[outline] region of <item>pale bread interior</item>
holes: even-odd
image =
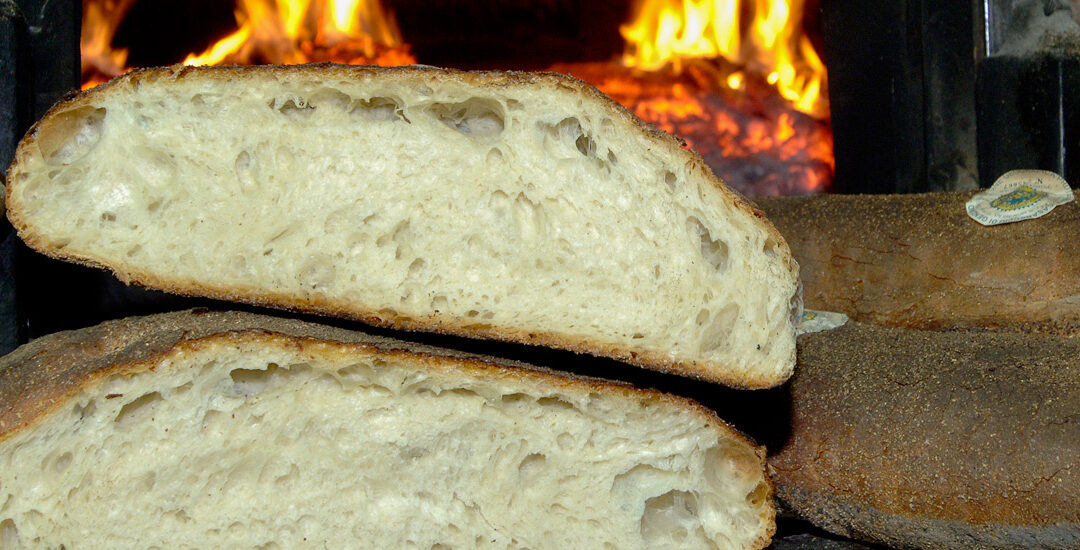
[[[118,369],[65,400],[35,426],[9,435],[0,445],[0,547],[9,550],[25,548],[419,548],[700,548],[735,549],[764,547],[772,531],[771,490],[764,476],[763,453],[695,405],[657,394],[457,363],[453,360],[329,344],[307,344],[261,335],[201,341],[124,372]]]
[[[789,376],[794,364],[794,315],[799,309],[796,268],[780,236],[719,184],[706,167],[672,141],[647,133],[623,110],[552,76],[528,84],[476,85],[457,74],[419,70],[359,78],[311,69],[297,72],[194,73],[178,79],[161,76],[121,82],[49,116],[22,150],[13,172],[11,207],[22,237],[45,251],[107,266],[126,278],[173,290],[244,299],[258,297],[290,306],[371,318],[411,321],[413,326],[481,336],[522,339],[663,365],[707,379],[754,387],[777,385]]]

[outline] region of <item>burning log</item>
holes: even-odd
[[[985,228],[968,217],[964,205],[974,192],[962,192],[904,195],[761,198],[754,200],[787,239],[801,268],[806,308],[843,312],[853,319],[917,329],[1001,329],[1076,334],[1080,329],[1080,242],[1076,237],[1080,221],[1080,203],[1071,202],[1038,219]]]

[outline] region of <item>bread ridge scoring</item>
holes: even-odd
[[[704,535],[720,548],[762,548],[773,534],[772,490],[764,471],[764,451],[692,400],[593,379],[582,379],[304,323],[249,314],[188,311],[126,320],[43,337],[0,360],[0,430],[0,533],[9,541],[57,546],[66,542],[62,530],[70,525],[79,541],[108,540],[110,544],[146,546],[156,536],[171,547],[297,543],[301,535],[356,537],[352,529],[325,529],[327,502],[335,517],[373,502],[392,502],[392,492],[414,480],[411,474],[369,473],[357,464],[349,479],[364,479],[368,486],[330,484],[326,497],[307,498],[288,480],[307,479],[309,461],[278,465],[266,456],[310,456],[313,461],[343,453],[358,462],[374,455],[452,479],[460,473],[463,487],[432,487],[415,499],[416,524],[450,515],[450,524],[434,531],[406,522],[396,527],[420,547],[471,540],[473,527],[498,547],[599,547],[605,536],[621,547],[706,547]],[[247,502],[246,510],[278,512],[274,502],[292,502],[302,517],[236,519],[230,505],[216,512],[198,507],[237,494],[237,499],[278,486],[293,492]],[[318,432],[342,411],[361,411],[341,421],[360,432],[302,442],[321,450],[291,455],[298,437],[286,419],[313,417],[299,433]],[[582,471],[597,478],[584,493],[556,496],[547,511],[527,492],[551,486],[573,489],[575,483],[548,477]],[[596,511],[572,509],[572,502],[592,503],[592,490],[606,499],[617,497],[620,511],[586,522]],[[469,485],[472,453],[489,469],[478,485],[510,488],[513,497]],[[90,522],[75,516],[86,508],[87,493],[104,488],[115,492],[95,500]],[[229,443],[247,437],[262,442],[235,461]],[[438,469],[423,461],[448,447],[461,451]],[[394,538],[377,525],[365,527],[376,545]],[[488,431],[474,432],[474,425],[494,427],[495,452],[487,454]],[[199,442],[191,457],[177,451],[177,440]],[[149,530],[132,527],[141,514],[156,515]],[[55,490],[64,509],[49,510],[47,489]],[[552,519],[562,513],[581,514],[583,525]],[[258,476],[240,467],[268,459]],[[91,457],[113,457],[114,464],[85,465]],[[105,529],[87,539],[79,528]],[[102,509],[117,516],[114,523],[100,518]],[[397,479],[392,488],[377,483],[377,479]],[[38,486],[40,491],[20,490],[22,483]],[[471,509],[484,520],[470,524]],[[507,469],[496,467],[503,457],[511,461]],[[178,484],[173,475],[197,478]],[[324,411],[322,403],[347,403]],[[538,525],[520,524],[539,515]],[[503,480],[509,471],[523,480]],[[520,514],[523,500],[533,512]],[[262,480],[280,474],[284,482]],[[608,472],[606,462],[622,465]],[[498,419],[511,417],[514,428]],[[397,439],[399,431],[416,437]]]
[[[9,216],[23,239],[34,248],[48,255],[112,270],[122,280],[187,295],[205,296],[348,317],[379,325],[548,345],[617,358],[639,365],[742,387],[766,387],[780,383],[789,376],[794,363],[794,315],[801,305],[797,287],[797,267],[784,240],[762,214],[717,179],[697,154],[680,148],[676,138],[644,124],[631,113],[584,82],[559,75],[534,73],[463,72],[421,67],[382,68],[327,65],[279,67],[169,68],[139,70],[92,91],[77,95],[54,108],[28,135],[21,145],[9,173],[13,183],[8,188]],[[487,255],[490,249],[506,245],[502,240],[492,244],[483,238],[454,240],[457,219],[497,211],[502,213],[476,222],[492,226],[508,219],[506,230],[537,250],[537,263],[554,256],[557,240],[552,237],[552,220],[579,224],[570,229],[567,250],[578,244],[575,239],[593,230],[577,218],[581,204],[570,204],[554,191],[546,195],[543,186],[526,180],[544,172],[560,169],[583,182],[591,181],[588,170],[635,174],[657,172],[652,181],[645,184],[622,175],[621,183],[635,188],[621,191],[616,182],[603,189],[573,192],[594,193],[592,200],[605,203],[601,209],[579,214],[586,217],[602,211],[600,218],[610,217],[615,204],[621,213],[632,207],[651,211],[634,214],[644,219],[637,228],[642,240],[615,239],[610,249],[593,250],[583,255],[579,250],[568,256],[579,262],[581,257],[600,265],[625,242],[628,250],[640,251],[644,242],[661,242],[671,258],[656,259],[656,284],[649,280],[646,268],[629,259],[600,266],[599,272],[623,278],[622,288],[635,290],[646,298],[625,301],[636,309],[618,311],[584,308],[578,311],[538,312],[537,302],[516,306],[532,315],[550,315],[537,323],[511,319],[507,313],[515,306],[502,306],[483,296],[467,296],[460,300],[444,291],[451,280],[458,280],[468,265],[461,262],[452,266],[428,256],[414,258],[406,251],[404,260],[380,272],[398,278],[387,285],[416,303],[398,304],[368,299],[350,299],[320,291],[284,287],[261,280],[235,276],[227,280],[217,276],[202,279],[181,273],[177,266],[158,267],[123,256],[127,254],[148,254],[141,243],[129,242],[107,253],[91,250],[42,226],[44,216],[27,194],[54,176],[68,183],[59,183],[60,189],[71,188],[86,169],[79,162],[94,155],[99,142],[111,140],[107,126],[104,137],[95,134],[103,112],[119,111],[118,102],[143,97],[146,104],[152,103],[149,90],[189,87],[194,101],[205,101],[233,81],[280,88],[271,94],[267,111],[276,110],[283,126],[301,127],[307,119],[321,116],[319,108],[334,109],[333,103],[348,102],[344,110],[354,115],[361,110],[378,121],[365,120],[368,126],[405,121],[401,128],[414,129],[429,119],[439,121],[425,128],[426,134],[439,134],[435,144],[444,144],[456,139],[466,158],[473,158],[493,140],[519,130],[542,135],[548,156],[529,165],[518,164],[508,173],[517,180],[511,185],[490,192],[488,211],[445,215],[451,227],[442,229],[452,237],[444,246],[460,251],[475,245]],[[543,129],[524,128],[510,111],[529,101],[550,107],[551,96],[564,103],[576,102],[578,110],[603,121],[587,121],[585,115],[567,116],[561,114],[550,120],[521,119],[529,124],[548,125]],[[364,245],[370,250],[397,248],[401,256],[402,242],[415,245],[417,220],[431,219],[429,211],[422,217],[403,218],[411,223],[383,226],[378,241]],[[232,179],[242,182],[275,156],[274,143],[260,154],[250,142],[236,157],[235,168],[219,162],[210,172],[237,169]],[[687,280],[710,276],[704,267],[711,262],[740,289],[719,291],[706,287],[696,299],[685,292],[674,296],[667,290],[683,284],[689,289],[700,283]],[[500,260],[477,265],[475,270],[497,282],[554,269],[548,267],[526,268],[524,263],[514,266]],[[297,278],[308,274],[317,287],[342,269],[340,260],[312,255],[309,264],[295,269]],[[170,170],[172,150],[194,146],[187,142],[178,148],[154,151],[128,171],[151,172],[150,179]],[[591,277],[583,269],[566,277],[574,292],[589,291],[577,298],[577,303],[602,303],[607,308],[612,299],[593,288],[579,286]],[[664,234],[660,241],[653,234],[666,217],[684,216],[686,227],[677,244],[672,244],[676,234]],[[543,287],[563,282],[551,277],[514,283],[524,286],[508,294],[513,297],[538,296]],[[88,220],[82,230],[130,223],[130,219],[105,207],[98,219]],[[512,151],[509,146],[491,148],[495,161],[475,163],[469,167],[495,165],[525,150],[524,144]],[[250,266],[252,258],[227,257],[201,258],[202,262],[223,264],[233,262],[245,264],[236,271],[267,268]],[[328,82],[349,93],[345,99],[328,91],[320,101],[316,96],[326,90],[314,90],[312,86],[326,88]],[[93,202],[102,203],[116,199],[120,185],[101,191]],[[341,237],[342,242],[326,248],[326,255],[349,248],[346,236]],[[399,170],[408,170],[411,164],[400,157],[387,161]],[[403,288],[415,272],[423,284],[412,291]],[[373,88],[365,92],[352,92],[346,88],[358,82]],[[662,317],[655,324],[632,320],[649,316],[656,312]],[[151,198],[144,201],[150,207],[171,205],[169,197],[158,203]],[[384,203],[394,205],[409,202],[396,194]],[[266,250],[277,237],[271,234],[259,236],[267,242]],[[667,259],[681,261],[670,274]],[[697,249],[696,260],[688,255],[687,244]],[[375,268],[356,268],[361,275],[376,272]],[[150,107],[143,105],[142,110],[133,110],[127,115],[136,117]],[[95,240],[99,243],[113,239],[102,232]],[[441,172],[417,165],[417,172]],[[552,321],[559,315],[569,316],[570,321]],[[294,238],[288,226],[282,229],[287,238]],[[619,162],[633,164],[632,168],[617,168]],[[300,240],[293,248],[302,251],[306,248]],[[336,222],[323,212],[327,226]],[[610,145],[615,142],[628,144],[629,149]],[[294,154],[309,165],[312,158]],[[598,235],[598,243],[613,235]],[[567,158],[551,158],[551,149],[556,157],[565,153]],[[428,286],[428,282],[443,277],[442,281]],[[218,233],[235,233],[236,227]],[[493,258],[502,253],[501,249],[490,254]],[[207,137],[194,132],[193,139]],[[529,167],[524,177],[520,166]],[[179,118],[178,123],[198,117]],[[122,172],[127,168],[117,167],[113,172]],[[52,216],[55,222],[67,216]],[[717,298],[718,292],[732,295]],[[549,300],[535,298],[541,305]],[[666,185],[655,180],[669,179]],[[379,146],[364,151],[380,151]],[[315,78],[323,84],[310,84]],[[413,91],[420,95],[404,97]],[[364,212],[375,217],[379,212]],[[734,307],[720,306],[730,302]],[[657,284],[655,290],[646,285]],[[648,152],[639,155],[639,148]],[[200,162],[211,155],[204,154]],[[680,334],[677,339],[668,334]]]

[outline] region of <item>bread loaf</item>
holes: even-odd
[[[808,308],[846,313],[853,319],[918,329],[992,329],[1077,334],[1080,328],[1080,201],[1062,205],[1041,218],[986,228],[968,217],[964,208],[973,191],[903,195],[784,197],[754,199],[785,236],[801,269],[805,300]]]
[[[244,314],[185,312],[110,322],[96,327],[42,337],[0,360],[0,542],[4,548],[278,548],[310,546],[338,548],[762,548],[774,530],[771,488],[765,475],[764,452],[699,405],[671,395],[547,372],[300,322]]]
[[[790,384],[791,422],[789,441],[769,457],[778,496],[801,516],[834,533],[879,542],[895,548],[958,549],[1080,549],[1080,364],[1080,340],[1058,336],[999,333],[924,332],[853,322],[835,330],[799,336],[799,362]]]
[[[136,71],[56,105],[23,139],[9,172],[8,215],[28,245],[51,256],[112,269],[120,279],[170,291],[349,317],[380,325],[540,344],[618,358],[635,364],[743,387],[768,387],[786,380],[794,363],[794,319],[800,307],[796,267],[780,234],[760,214],[715,177],[701,159],[583,82],[556,74],[470,73],[420,67],[386,68],[310,65],[285,67],[169,68]]]

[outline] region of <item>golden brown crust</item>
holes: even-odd
[[[646,368],[746,389],[775,387],[786,379],[788,373],[727,373],[717,365],[699,363],[656,352],[637,350],[577,335],[484,325],[461,319],[408,317],[392,311],[377,311],[352,302],[300,298],[269,292],[260,288],[240,288],[172,279],[132,269],[123,270],[99,258],[71,252],[36,235],[22,218],[17,196],[8,187],[9,220],[28,246],[50,257],[112,271],[120,280],[187,296],[198,296],[354,319],[377,326],[547,346],[616,359]],[[501,72],[469,72],[421,66],[381,67],[322,64],[292,66],[172,67],[138,69],[95,88],[69,96],[52,108],[28,133],[19,146],[8,175],[17,179],[41,128],[54,115],[93,103],[105,95],[120,93],[149,81],[191,78],[226,80],[255,75],[292,79],[311,78],[365,79],[374,77],[407,80],[419,85],[437,80],[454,79],[483,87],[515,86],[564,88],[603,103],[612,114],[664,149],[685,156],[687,168],[716,188],[735,209],[758,220],[778,246],[776,253],[789,271],[797,276],[798,268],[784,239],[763,213],[719,180],[699,155],[683,147],[677,138],[642,121],[631,112],[592,86],[575,78],[554,73]]]
[[[526,364],[383,338],[353,331],[290,319],[236,312],[191,310],[105,322],[98,326],[48,335],[23,346],[0,360],[0,442],[21,431],[32,428],[46,415],[63,407],[67,398],[113,374],[141,372],[155,369],[162,358],[220,343],[266,345],[296,348],[300,353],[331,354],[374,353],[406,360],[430,370],[477,375],[492,379],[509,378],[577,394],[605,393],[643,401],[663,402],[692,412],[720,433],[751,446],[763,469],[766,453],[764,449],[720,419],[714,412],[689,399],[649,389],[643,389],[616,382],[561,373]],[[758,547],[765,547],[773,535],[775,508],[767,504],[762,511],[764,522],[773,527],[758,540]],[[764,503],[771,503],[774,489],[767,477],[763,480],[766,493],[758,495]]]
[[[791,432],[787,443],[770,458],[779,497],[799,514],[834,532],[902,547],[1001,548],[1036,546],[1068,548],[1080,543],[1080,398],[1080,340],[1056,336],[1004,333],[923,332],[851,322],[840,329],[800,336],[797,371],[791,381]]]
[[[1080,238],[1080,202],[1061,205],[1042,218],[988,228],[968,218],[964,206],[974,191],[904,195],[787,197],[754,199],[785,236],[801,268],[806,308],[843,312],[853,319],[919,329],[1000,329],[1072,334],[1080,332]]]

